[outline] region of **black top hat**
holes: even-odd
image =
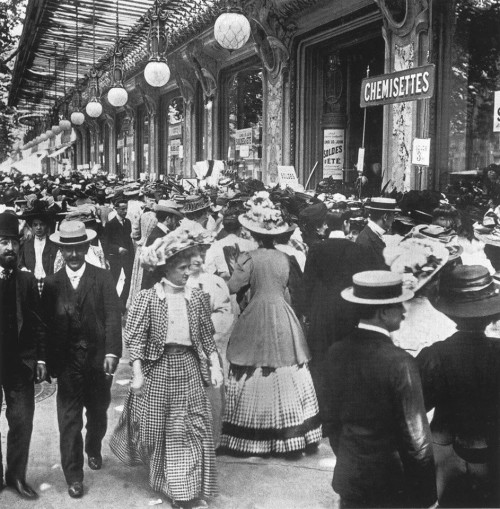
[[[6,211],[8,212],[0,213],[0,237],[19,237],[19,224],[17,216],[14,212]]]

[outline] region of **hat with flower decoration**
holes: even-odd
[[[178,228],[165,236],[155,240],[152,245],[142,249],[140,255],[140,260],[143,267],[151,271],[158,266],[165,265],[166,261],[181,252],[192,247],[210,244],[213,240],[213,234],[209,232],[198,223],[188,219],[183,219],[180,223]]]
[[[267,235],[279,235],[288,231],[290,225],[284,221],[281,210],[270,200],[270,194],[266,191],[259,191],[245,203],[246,212],[238,217],[240,224],[252,232]]]

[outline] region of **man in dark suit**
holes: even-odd
[[[444,341],[439,341],[421,351],[417,357],[422,380],[425,403],[427,410],[435,409],[431,425],[436,460],[439,507],[500,507],[499,465],[500,455],[499,439],[500,425],[500,342],[497,338],[487,337],[485,331],[488,325],[500,319],[500,295],[493,279],[485,267],[460,265],[441,273],[438,298],[432,304],[456,323],[458,331]]]
[[[21,249],[20,254],[19,267],[27,269],[33,273],[38,282],[40,293],[43,287],[43,282],[45,277],[54,273],[54,263],[58,252],[58,248],[48,237],[50,233],[51,225],[55,218],[55,214],[51,214],[48,210],[38,207],[31,211],[25,212],[21,217],[26,220],[34,235],[33,237],[25,241]]]
[[[388,270],[389,268],[385,262],[383,251],[386,246],[383,237],[390,229],[394,220],[395,212],[399,211],[396,206],[396,201],[391,198],[372,198],[369,205],[365,207],[369,212],[369,218],[367,224],[357,237],[356,242],[367,249],[375,264],[377,269],[382,270]]]
[[[437,499],[432,439],[426,415],[418,366],[412,356],[393,344],[390,334],[399,328],[404,316],[403,302],[413,297],[413,292],[403,289],[401,276],[387,271],[367,271],[353,275],[353,286],[342,291],[342,298],[359,305],[360,324],[351,334],[331,347],[327,357],[328,369],[328,389],[323,424],[336,458],[332,487],[341,497],[341,507],[347,508],[414,507],[431,507]]]
[[[173,200],[159,200],[158,204],[154,205],[154,209],[158,223],[147,238],[145,245],[147,247],[153,244],[155,240],[163,237],[177,228],[181,219],[184,217],[180,210],[179,205]],[[154,278],[151,272],[144,270],[141,289],[148,289],[152,287],[154,283]]]
[[[133,241],[131,237],[131,224],[130,220],[126,218],[127,212],[127,202],[124,198],[115,202],[117,216],[110,220],[105,226],[103,236],[103,245],[106,256],[109,262],[111,274],[116,286],[123,268],[125,280],[120,296],[120,298],[123,304],[122,309],[124,311],[130,288],[134,257],[134,250]]]
[[[122,350],[120,304],[112,277],[109,272],[85,262],[85,255],[96,233],[92,230],[87,230],[81,221],[63,221],[58,232],[51,235],[51,240],[60,247],[66,266],[46,279],[42,296],[44,315],[51,333],[48,349],[48,368],[51,375],[58,377],[57,408],[62,468],[68,485],[68,494],[75,499],[83,495],[83,468],[82,411],[86,409],[87,429],[85,444],[89,467],[94,470],[100,469],[102,464],[101,443],[107,428],[107,411],[111,398],[110,390],[112,379]]]
[[[40,308],[40,298],[36,281],[31,273],[17,270],[19,249],[19,224],[15,214],[8,212],[0,214],[0,389],[0,411],[3,387],[7,409],[6,413],[9,429],[7,440],[7,467],[5,479],[7,486],[12,486],[24,499],[37,499],[37,494],[25,481],[33,423],[34,407],[34,381],[40,382],[46,378],[45,354],[46,329],[41,319]],[[2,454],[0,449],[0,490],[3,489],[3,467]]]
[[[329,347],[349,334],[357,324],[356,306],[341,298],[341,291],[351,284],[353,274],[376,268],[366,248],[347,239],[345,234],[349,234],[348,211],[330,212],[326,215],[327,230],[327,238],[312,245],[305,265],[303,283],[304,290],[302,311],[309,325],[307,331],[307,340],[311,355],[310,368],[319,402],[321,413],[325,382],[324,361]]]

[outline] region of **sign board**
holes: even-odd
[[[179,151],[181,143],[181,140],[179,139],[173,139],[172,141],[171,139],[170,146],[169,155],[172,156],[179,156]]]
[[[500,91],[495,91],[494,94],[494,99],[493,120],[493,132],[500,132]]]
[[[243,145],[252,145],[253,135],[253,129],[251,128],[245,128],[247,129],[242,129],[236,130],[235,135],[235,142],[236,148],[237,148]]]
[[[249,156],[249,145],[242,145],[240,146],[239,147],[239,154],[240,158],[248,158]]]
[[[293,166],[278,166],[278,181],[281,187],[284,188],[289,187],[295,190],[299,185],[298,179],[295,170]]]
[[[325,129],[323,139],[323,178],[331,177],[335,180],[343,180],[344,155],[344,129]]]
[[[99,152],[103,152],[104,150],[104,144],[102,143],[100,144],[99,145]]]
[[[420,166],[429,166],[430,158],[430,138],[424,139],[415,138],[413,142],[412,160],[412,164]]]
[[[434,95],[435,81],[435,64],[429,64],[424,66],[411,68],[401,71],[388,74],[365,78],[362,82],[361,89],[360,106],[364,107],[390,104],[407,101],[413,101],[430,98]]]
[[[362,173],[364,169],[364,165],[365,149],[363,148],[359,148],[358,151],[358,157],[357,164],[356,169],[357,167],[358,174],[360,174]]]
[[[124,147],[124,140],[125,139],[122,138],[118,139],[117,144],[117,148],[120,149]]]
[[[182,125],[180,124],[176,125],[169,125],[168,130],[168,134],[169,138],[178,137],[180,137],[182,133]]]

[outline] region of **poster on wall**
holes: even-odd
[[[169,125],[168,130],[168,132],[169,138],[176,137],[180,137],[182,133],[182,125],[180,124],[176,125]]]
[[[179,156],[180,148],[181,144],[181,140],[179,139],[172,139],[170,145],[170,156]]]
[[[344,154],[344,129],[324,129],[323,146],[323,178],[331,177],[335,180],[343,180]]]
[[[249,146],[252,145],[253,141],[253,132],[252,128],[247,128],[245,129],[239,129],[235,131],[235,144],[237,148],[241,146],[245,146],[245,145]]]

